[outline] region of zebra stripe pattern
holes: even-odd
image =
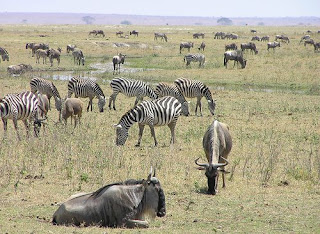
[[[208,103],[208,107],[211,114],[214,115],[215,107],[215,100],[212,99],[212,95],[209,89],[206,85],[199,81],[195,80],[191,80],[183,78],[180,78],[174,81],[174,82],[177,87],[182,94],[187,98],[197,98],[197,102],[195,111],[195,115],[197,115],[197,111],[198,105],[200,110],[200,115],[202,116],[201,100],[203,96],[207,99]]]
[[[80,97],[83,98],[89,98],[89,103],[87,109],[88,112],[91,105],[91,112],[92,110],[92,98],[97,97],[99,101],[98,102],[99,111],[102,112],[104,111],[104,107],[106,102],[105,96],[102,90],[98,84],[94,81],[90,79],[86,79],[74,77],[72,77],[68,84],[68,97],[69,99],[74,92],[76,98]]]
[[[138,80],[131,79],[125,78],[115,78],[111,81],[110,85],[113,91],[112,95],[110,96],[109,103],[109,109],[111,109],[111,105],[113,101],[113,109],[116,110],[115,105],[116,98],[119,93],[122,93],[127,96],[132,97],[136,97],[135,103],[134,106],[136,106],[140,99],[141,102],[145,96],[147,96],[152,99],[156,99],[158,97],[155,93],[152,88],[142,81]]]
[[[185,98],[181,93],[178,88],[174,85],[172,85],[164,83],[160,83],[156,86],[155,91],[156,95],[160,98],[160,97],[169,96],[175,97],[180,103],[181,105],[181,113],[186,116],[190,115],[189,114],[188,102],[187,102]]]
[[[9,61],[9,55],[5,48],[0,47],[0,54],[1,56],[3,61]],[[0,61],[1,63],[1,58]]]
[[[176,123],[180,114],[181,109],[181,105],[176,98],[167,96],[156,100],[144,101],[124,114],[117,125],[115,125],[116,129],[116,145],[124,145],[128,137],[128,131],[131,126],[137,121],[139,125],[139,138],[136,146],[140,146],[142,136],[145,125],[149,125],[156,147],[158,143],[155,135],[154,126],[161,126],[168,125],[171,131],[171,139],[170,143],[173,144],[175,141],[175,129]]]
[[[38,109],[38,99],[36,95],[29,91],[15,94],[7,94],[4,98],[0,100],[0,115],[3,122],[4,130],[4,137],[6,137],[7,127],[7,120],[12,118],[15,127],[18,139],[20,140],[17,121],[22,120],[23,121],[27,131],[27,136],[29,136],[29,126],[28,121],[34,125],[34,132],[37,137],[39,133],[39,126],[37,126],[37,122],[38,118],[37,119]]]
[[[199,62],[199,67],[203,67],[205,62],[205,56],[202,54],[199,53],[195,54],[189,54],[185,55],[184,60],[185,61],[187,61],[186,66],[187,67],[189,66],[191,62]]]
[[[56,108],[60,113],[61,109],[61,98],[59,93],[53,82],[40,78],[36,77],[31,80],[30,83],[31,92],[34,93],[38,92],[43,94],[47,95],[47,96],[49,100],[49,109],[50,107],[50,101],[51,97],[54,97],[55,101],[55,106]]]

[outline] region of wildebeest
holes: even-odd
[[[315,52],[320,50],[320,42],[316,42],[318,43],[314,43],[314,50]]]
[[[92,193],[77,195],[63,203],[54,214],[53,217],[52,223],[58,225],[74,225],[79,226],[82,224],[85,226],[90,226],[115,227],[138,228],[147,228],[149,225],[145,218],[150,217],[152,218],[165,216],[166,212],[165,201],[165,196],[159,181],[155,176],[155,172],[152,177],[152,168],[146,180],[132,180],[110,184],[103,187]]]
[[[38,49],[36,52],[36,63],[39,63],[40,58],[44,59],[43,60],[43,64],[46,64],[46,59],[49,55],[49,50]]]
[[[257,30],[253,29],[251,29],[250,32],[253,33],[257,33]]]
[[[122,37],[122,36],[124,32],[122,31],[118,31],[117,33],[116,31],[116,36],[121,37]]]
[[[275,41],[281,40],[281,42],[286,42],[288,44],[290,41],[288,37],[283,35],[276,35],[275,37]]]
[[[120,75],[120,64],[124,64],[125,59],[126,55],[124,54],[119,53],[118,55],[114,56],[112,62],[113,60],[113,66],[114,70],[113,73],[114,75],[117,70]]]
[[[3,61],[9,61],[9,54],[5,48],[0,47],[0,54]],[[1,63],[1,58],[0,61]]]
[[[313,45],[314,45],[314,40],[311,38],[304,41],[304,46],[308,45],[306,44]]]
[[[7,71],[10,75],[19,75],[27,71],[31,71],[32,70],[32,66],[30,65],[24,64],[21,64],[17,65],[12,65],[8,66]]]
[[[205,42],[202,42],[199,47],[198,50],[201,51],[202,50],[203,52],[206,46]]]
[[[225,45],[225,51],[232,50],[237,50],[237,45],[234,43],[232,43],[228,45]]]
[[[268,42],[267,45],[267,50],[269,50],[269,48],[273,48],[273,51],[276,47],[280,47],[280,42],[279,42],[273,41],[275,42]]]
[[[76,46],[77,45],[74,45],[68,44],[66,50],[67,53],[72,52],[75,50]]]
[[[135,30],[131,31],[130,30],[130,35],[133,35],[138,36],[139,32]]]
[[[307,40],[311,38],[311,36],[309,35],[304,35],[300,40],[299,44],[301,44],[301,42]]]
[[[180,55],[183,48],[187,48],[190,53],[190,48],[193,48],[194,43],[192,42],[181,42],[180,45]]]
[[[249,49],[252,53],[255,52],[253,53],[258,54],[258,49],[257,51],[255,43],[251,42],[247,43],[241,43],[241,50],[243,51]]]
[[[26,49],[31,49],[32,51],[32,57],[34,57],[36,50],[41,49],[45,50],[49,49],[49,45],[44,43],[26,43]]]
[[[268,41],[269,42],[270,37],[268,36],[263,36],[261,39],[261,41]]]
[[[233,40],[238,39],[238,35],[233,33],[228,33],[230,34],[226,34],[225,38],[228,39],[229,39]]]
[[[167,42],[167,37],[165,33],[159,33],[155,32],[154,35],[154,40],[157,40],[159,36],[161,39],[161,41],[164,40]]]
[[[230,152],[232,148],[232,140],[231,136],[229,132],[229,128],[227,125],[216,120],[215,119],[211,125],[208,128],[203,138],[203,148],[207,158],[208,163],[198,163],[199,158],[194,161],[199,166],[201,170],[206,170],[205,174],[207,178],[208,189],[208,193],[214,195],[218,192],[217,191],[219,172],[223,173],[222,174],[223,183],[222,187],[225,187],[225,178],[224,174],[227,173],[224,168],[228,164],[227,157]]]
[[[246,67],[246,61],[243,57],[243,54],[241,50],[234,50],[232,51],[226,51],[224,54],[224,65],[227,69],[227,64],[229,60],[234,60],[234,67],[236,62],[238,63],[239,61],[242,67],[242,69]]]
[[[225,39],[226,34],[223,32],[219,32],[215,33],[214,39]]]
[[[53,48],[49,49],[48,54],[49,59],[51,64],[51,68],[53,65],[53,59],[56,59],[58,63],[58,67],[60,63],[61,48],[55,49],[51,49]]]
[[[205,35],[204,33],[194,33],[193,36],[194,39],[199,39],[199,37],[203,37],[201,38],[204,39]]]
[[[105,37],[104,31],[102,30],[93,30],[89,32],[89,36],[93,34],[94,36],[101,35],[104,37]]]
[[[74,64],[78,63],[77,64],[80,66],[81,63],[84,67],[85,62],[85,58],[83,53],[82,50],[78,49],[75,49],[72,53],[74,60]]]
[[[253,36],[251,40],[252,41],[260,41],[262,39],[258,36]]]

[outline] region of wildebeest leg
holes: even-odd
[[[136,145],[134,146],[139,147],[140,145],[140,144],[142,137],[145,125],[143,125],[139,123],[139,132],[138,141]]]
[[[170,143],[173,144],[175,143],[175,128],[176,122],[170,122],[172,123],[168,124],[169,129],[170,127],[171,133],[171,138]]]
[[[149,226],[148,222],[147,221],[139,220],[127,220],[127,222],[125,224],[126,227],[129,228],[148,228]]]

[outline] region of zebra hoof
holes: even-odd
[[[138,143],[134,146],[136,147],[140,147],[140,143]]]

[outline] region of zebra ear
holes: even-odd
[[[211,103],[211,100],[208,100],[208,103]]]
[[[118,129],[122,129],[122,126],[120,124],[116,125],[118,124],[114,124],[113,126]]]
[[[188,104],[192,103],[190,102],[192,101],[188,101]]]

